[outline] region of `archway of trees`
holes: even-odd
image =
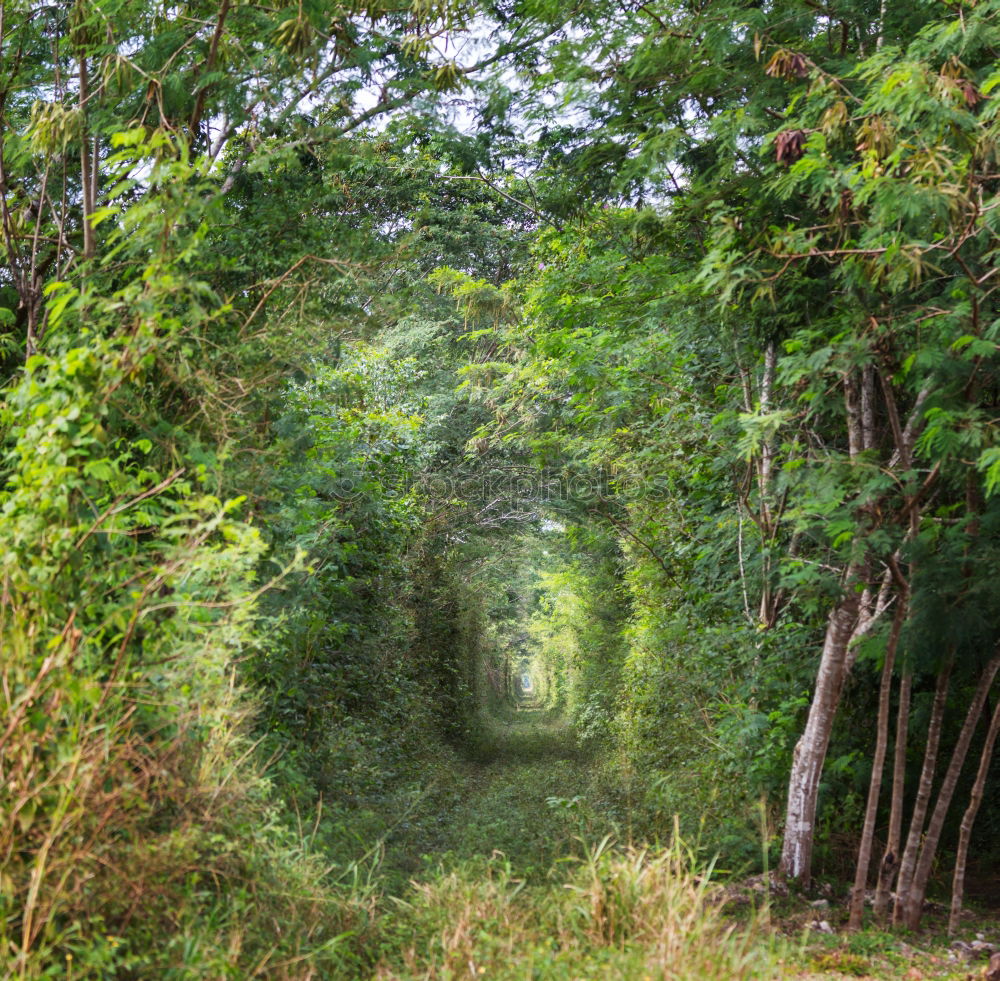
[[[700,884],[707,865],[801,894],[837,882],[845,927],[916,931],[941,897],[950,935],[970,931],[966,901],[996,905],[1000,640],[1000,318],[997,301],[1000,4],[745,3],[380,3],[85,0],[55,4],[11,1],[0,6],[0,439],[0,961],[10,977],[591,977],[606,956],[619,977],[779,976],[771,943],[737,939]],[[531,892],[562,859],[577,861],[566,891]],[[522,961],[484,939],[506,931],[525,947]],[[538,904],[520,913],[519,881]]]

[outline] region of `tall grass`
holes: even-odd
[[[618,849],[606,838],[598,845],[584,848],[583,857],[566,861],[548,884],[532,887],[515,878],[505,857],[497,855],[485,862],[471,863],[414,886],[414,893],[399,915],[395,945],[386,952],[376,972],[376,978],[446,981],[481,977],[522,981],[526,978],[575,980],[584,978],[671,979],[678,981],[729,981],[753,978],[774,978],[779,972],[776,950],[755,921],[738,927],[725,915],[723,891],[697,870],[693,854],[678,840],[664,850]]]
[[[370,879],[329,869],[282,817],[266,781],[254,764],[245,720],[253,705],[225,671],[201,686],[196,705],[166,697],[148,670],[114,669],[101,675],[79,671],[82,651],[72,623],[41,651],[28,624],[9,603],[3,605],[3,653],[0,674],[0,977],[28,981],[43,978],[262,978],[295,981],[350,973],[373,917],[377,893]],[[179,665],[176,681],[194,685],[188,666]]]

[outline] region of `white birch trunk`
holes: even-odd
[[[847,577],[847,593],[830,614],[814,693],[805,729],[795,748],[790,777],[782,853],[778,873],[807,887],[810,879],[815,817],[820,779],[848,666],[849,648],[858,619],[860,598],[855,589],[858,569]]]

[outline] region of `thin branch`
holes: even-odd
[[[647,551],[656,561],[672,583],[679,588],[681,588],[679,583],[666,563],[652,547],[638,536],[623,522],[606,512],[602,512],[595,509],[594,513],[604,518]]]

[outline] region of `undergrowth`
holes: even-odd
[[[724,915],[723,893],[705,876],[696,873],[692,855],[679,843],[656,853],[634,848],[615,849],[607,838],[554,868],[548,882],[531,885],[516,876],[509,861],[502,855],[468,862],[416,885],[406,901],[400,899],[375,976],[382,979],[456,979],[462,977],[566,979],[611,978],[735,979],[774,976],[777,952],[758,934],[755,923],[738,929]]]
[[[253,761],[245,720],[251,704],[225,674],[200,688],[197,704],[184,705],[156,690],[148,674],[120,669],[103,684],[78,680],[71,671],[83,650],[71,632],[45,656],[36,656],[8,610],[4,663],[0,669],[0,707],[6,724],[0,734],[0,807],[0,976],[23,981],[45,978],[89,979],[304,978],[340,975],[359,959],[357,953],[372,925],[379,890],[355,865],[332,869],[278,804],[268,780]]]

